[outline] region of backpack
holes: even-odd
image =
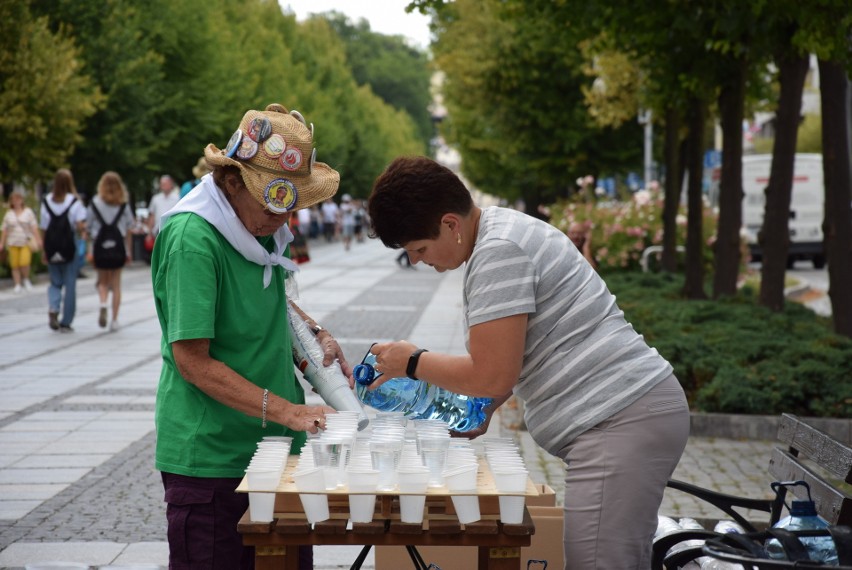
[[[70,262],[74,260],[76,251],[75,234],[69,219],[69,213],[77,199],[74,198],[62,214],[58,215],[51,209],[45,196],[42,201],[51,217],[44,236],[44,250],[48,262],[53,264]]]
[[[111,223],[107,224],[93,202],[91,206],[101,225],[93,245],[93,258],[95,267],[99,269],[115,269],[123,267],[126,262],[126,251],[123,237],[117,226],[118,221],[123,214],[127,204],[122,204],[117,214]]]

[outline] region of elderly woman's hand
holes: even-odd
[[[275,418],[276,421],[295,431],[306,431],[314,434],[326,428],[326,415],[336,413],[334,409],[328,406],[312,406],[292,404],[286,407],[280,417]]]
[[[323,366],[330,366],[336,359],[339,363],[342,371],[345,376],[349,378],[350,388],[354,388],[354,382],[352,378],[353,370],[346,359],[341,348],[335,338],[327,330],[323,330],[318,334],[317,338],[323,350],[324,357],[323,360]]]

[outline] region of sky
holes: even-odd
[[[305,19],[312,13],[320,13],[334,10],[342,13],[355,23],[362,18],[366,19],[369,23],[372,31],[387,35],[402,35],[410,38],[414,45],[423,49],[427,48],[429,44],[429,18],[416,11],[406,14],[405,9],[410,0],[279,0],[279,4],[286,10],[292,11],[299,21]]]

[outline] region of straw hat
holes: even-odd
[[[326,200],[335,194],[339,185],[339,173],[326,164],[316,162],[316,151],[313,145],[313,123],[309,126],[298,111],[289,112],[281,104],[270,104],[263,112],[252,110],[245,113],[239,127],[223,151],[210,143],[205,149],[205,159],[211,167],[228,165],[240,168],[243,179],[250,193],[271,212],[281,213],[306,208]]]
[[[202,178],[205,174],[210,173],[210,169],[204,157],[199,158],[197,163],[192,169],[192,173],[195,178],[198,179]]]

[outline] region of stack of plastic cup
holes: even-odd
[[[324,493],[325,489],[325,482],[322,468],[312,467],[313,468],[297,469],[293,474],[293,476],[297,490],[300,492],[299,496],[309,524],[324,521],[330,518],[328,502],[328,496]]]
[[[406,427],[406,418],[400,414],[394,413],[380,413],[371,423],[372,430],[369,439],[369,450],[372,461],[372,468],[379,471],[378,489],[384,491],[395,491],[397,481],[396,471],[400,461],[404,444]]]
[[[499,496],[500,512],[500,518],[503,523],[510,524],[520,524],[523,519],[528,473],[519,450],[514,441],[496,438],[485,440],[486,456],[498,492],[512,494]]]
[[[314,466],[322,469],[324,484],[326,490],[332,490],[337,488],[338,484],[338,476],[343,448],[343,444],[342,440],[328,437],[323,433],[318,436],[308,438],[308,442],[311,448]]]
[[[470,493],[465,495],[452,495],[451,498],[460,523],[467,524],[480,520],[480,511],[476,485],[478,466],[474,464],[454,467],[443,472],[444,483],[450,492],[465,492]]]
[[[289,455],[292,438],[283,437],[271,439],[265,438],[257,444],[257,448],[246,470],[246,476],[249,493],[249,510],[251,520],[261,522],[269,522],[273,520],[275,495]]]
[[[340,459],[339,457],[336,486],[339,488],[346,485],[346,466],[357,436],[358,432],[359,421],[361,417],[359,413],[355,411],[338,411],[337,413],[326,415],[326,429],[322,434],[325,438],[333,440],[339,440],[341,444]]]

